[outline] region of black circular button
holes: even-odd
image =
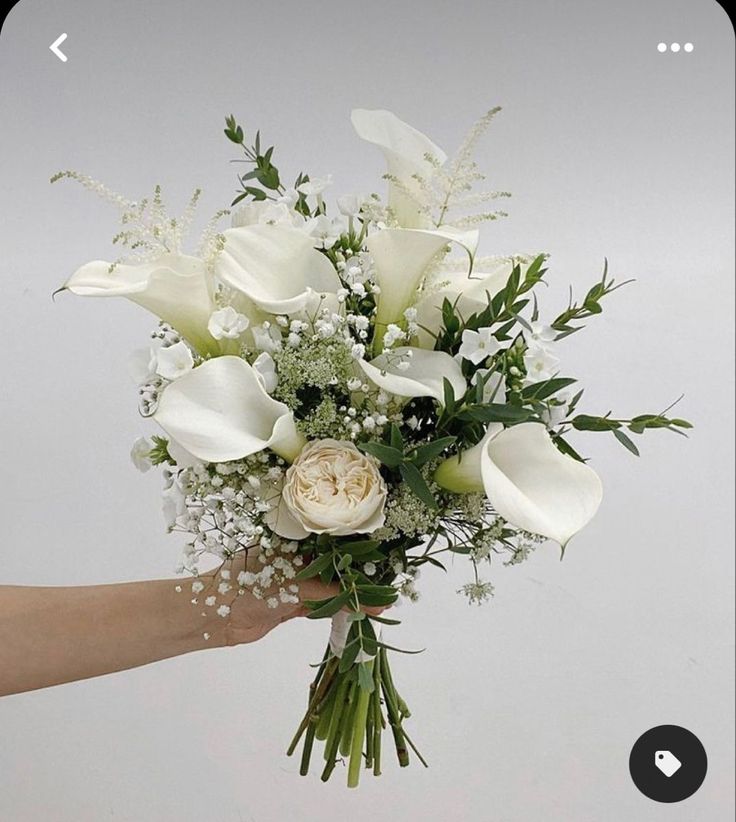
[[[639,790],[650,799],[665,803],[679,802],[689,797],[697,791],[705,779],[707,768],[707,755],[701,742],[693,733],[682,727],[674,725],[662,725],[652,728],[641,735],[632,748],[629,759],[629,768],[632,779]]]

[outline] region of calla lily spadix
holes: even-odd
[[[459,363],[445,352],[408,347],[397,347],[369,362],[359,361],[360,366],[368,378],[381,389],[398,396],[407,398],[420,397],[431,397],[444,405],[444,379],[448,379],[452,385],[456,397],[462,397],[468,388]],[[400,363],[408,363],[408,368],[399,368]]]
[[[271,398],[265,391],[254,369],[240,357],[222,356],[205,362],[167,386],[162,392],[153,418],[179,445],[195,457],[207,462],[223,462],[239,459],[268,448],[291,462],[306,442],[297,431],[292,413],[286,405]]]
[[[315,293],[336,293],[341,286],[338,275],[327,257],[314,248],[313,239],[298,229],[283,225],[258,224],[228,229],[224,232],[225,244],[215,263],[215,273],[219,279],[248,298],[262,310],[278,315],[292,315],[304,310]]]
[[[417,186],[414,175],[427,179],[432,176],[434,168],[425,155],[431,155],[441,166],[447,159],[446,153],[421,132],[404,122],[391,112],[384,110],[354,109],[351,114],[352,123],[359,137],[379,147],[385,156],[388,174],[412,192]],[[399,225],[406,228],[427,227],[428,220],[418,207],[417,201],[394,183],[389,181],[389,204]]]
[[[542,424],[530,422],[504,429],[499,423],[490,425],[484,438],[478,445],[442,463],[435,473],[435,479],[441,486],[458,493],[464,493],[484,490],[495,511],[514,526],[559,542],[562,547],[594,517],[602,499],[602,486],[598,475],[588,466],[560,452]]]
[[[191,256],[170,253],[162,255],[153,260],[137,264],[118,264],[113,266],[106,261],[92,261],[79,268],[62,287],[77,295],[97,297],[122,296],[148,310],[173,327],[203,355],[219,353],[218,343],[207,330],[208,321],[215,308],[211,279],[202,260]]]
[[[385,229],[370,235],[366,243],[374,264],[376,281],[380,288],[376,312],[374,345],[377,351],[388,324],[402,320],[404,310],[411,305],[417,290],[433,258],[450,242],[456,242],[466,250],[469,256],[469,271],[478,245],[478,230],[463,231],[445,226],[434,230],[412,229]]]

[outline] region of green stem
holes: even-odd
[[[347,783],[348,787],[355,787],[359,784],[360,772],[362,764],[363,743],[366,730],[366,723],[371,694],[367,689],[358,686],[355,714],[353,725],[353,732]],[[373,662],[363,663],[372,667]]]
[[[354,730],[354,719],[356,711],[358,684],[353,682],[351,685],[349,693],[349,702],[346,711],[346,718],[343,727],[339,748],[341,756],[346,757],[350,755],[352,741]]]
[[[315,686],[316,679],[310,688],[310,693],[314,687],[314,692],[310,699],[307,711],[302,720],[287,750],[289,756],[293,754],[303,734],[307,729],[311,715],[322,700],[326,694],[335,676],[339,660],[335,659],[331,659],[325,666],[324,672],[319,681],[319,684]]]

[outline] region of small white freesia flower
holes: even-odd
[[[265,391],[269,394],[273,393],[278,384],[278,377],[274,360],[269,353],[264,351],[257,357],[253,363],[253,368]]]
[[[294,187],[289,187],[284,190],[283,193],[276,198],[277,203],[283,203],[289,208],[293,208],[299,200],[299,193]]]
[[[296,197],[293,202],[281,202],[259,201],[248,203],[240,207],[233,213],[232,224],[233,228],[254,225],[283,225],[298,226],[304,223],[303,217],[293,210],[292,206],[296,201]]]
[[[489,369],[479,369],[473,376],[471,383],[475,386],[480,379],[484,379],[483,395],[482,399],[483,403],[500,403],[504,401],[506,388],[504,375],[500,372],[496,371],[489,375]]]
[[[222,604],[218,607],[216,612],[220,617],[224,618],[229,615],[231,610],[230,606]]]
[[[157,356],[157,361],[156,372],[162,377],[168,380],[175,380],[187,373],[194,367],[194,360],[190,349],[183,341],[170,346],[160,349]]]
[[[337,205],[338,209],[343,216],[350,217],[356,217],[360,212],[366,197],[364,196],[352,194],[353,195],[345,195],[337,198]]]
[[[525,384],[528,385],[544,381],[552,378],[557,372],[557,368],[559,364],[559,359],[550,351],[549,347],[535,343],[529,344],[524,356],[524,363],[526,370]]]
[[[152,466],[149,454],[153,445],[144,437],[140,437],[135,440],[130,453],[131,459],[136,468],[143,473],[147,472]]]
[[[541,344],[553,342],[557,338],[557,333],[551,326],[546,325],[539,321],[533,321],[529,323],[531,331],[524,335]]]
[[[314,244],[315,248],[328,250],[333,247],[339,238],[340,231],[329,218],[322,214],[308,220],[305,224],[304,229],[308,235],[314,239]]]
[[[500,349],[500,345],[493,335],[493,330],[489,327],[479,328],[478,332],[467,329],[463,331],[461,345],[459,349],[459,353],[461,357],[468,360],[477,365],[496,352]]]
[[[213,337],[218,340],[225,339],[236,339],[249,327],[249,321],[247,317],[239,313],[231,306],[227,306],[212,313],[208,322],[208,330]]]
[[[278,325],[263,323],[262,325],[254,326],[252,332],[256,348],[260,351],[266,352],[270,354],[280,350],[282,343],[282,333]]]
[[[176,524],[178,517],[183,515],[186,510],[186,498],[181,486],[175,481],[162,492],[162,506],[164,519],[168,529],[173,528]]]
[[[324,178],[315,178],[303,183],[296,188],[297,192],[306,196],[320,196],[332,183],[332,175],[328,175]]]
[[[155,378],[156,372],[158,349],[154,347],[150,347],[146,349],[138,349],[132,352],[129,358],[128,366],[130,375],[137,385],[145,385]]]

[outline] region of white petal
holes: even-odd
[[[309,536],[309,532],[294,518],[282,497],[280,497],[278,503],[265,514],[264,519],[266,523],[275,533],[284,538],[292,540],[301,540]]]
[[[397,179],[413,193],[409,196],[392,183],[389,183],[389,204],[400,225],[407,228],[422,227],[426,219],[418,207],[418,202],[421,198],[420,190],[412,178],[416,173],[427,180],[434,174],[434,166],[425,159],[428,153],[441,165],[448,159],[444,151],[423,134],[388,111],[357,109],[352,111],[351,118],[354,128],[361,138],[378,146],[385,156],[388,173]]]
[[[211,284],[203,260],[184,255],[166,254],[152,261],[135,265],[118,264],[110,272],[110,262],[94,261],[79,268],[63,287],[75,294],[85,296],[123,296],[142,306],[173,327],[202,353],[218,353],[217,345],[207,330],[207,324],[214,307]]]
[[[449,354],[439,351],[431,351],[407,347],[397,347],[388,354],[383,354],[369,362],[359,360],[359,364],[371,381],[380,388],[395,395],[408,398],[428,396],[436,399],[440,404],[444,403],[443,379],[448,379],[451,383],[457,400],[466,393],[467,385],[459,365]],[[412,354],[408,367],[405,371],[397,367],[401,357],[408,352]]]
[[[519,528],[550,538],[563,546],[593,518],[602,500],[602,487],[599,477],[590,467],[560,452],[551,439],[544,425],[533,423],[524,423],[500,431],[488,437],[481,455],[481,472],[486,493],[495,510],[508,521]]]
[[[439,289],[432,291],[416,303],[417,317],[416,321],[420,328],[418,334],[421,347],[433,347],[435,340],[427,330],[437,335],[442,325],[441,307],[445,299],[456,305],[456,312],[466,320],[474,313],[482,311],[488,304],[488,296],[492,297],[506,285],[512,269],[512,264],[505,259],[503,263],[489,271],[481,272],[473,270],[471,274],[455,272],[444,275],[440,272],[434,279],[438,282],[448,282]]]
[[[381,289],[378,301],[376,319],[376,338],[380,343],[388,323],[400,321],[406,308],[411,305],[428,267],[433,258],[451,241],[457,242],[465,248],[472,260],[478,241],[478,230],[460,231],[446,227],[434,230],[385,229],[368,236],[367,247],[374,261],[376,280]]]
[[[325,255],[313,248],[313,240],[299,229],[280,225],[250,225],[224,231],[225,245],[215,262],[215,272],[223,282],[244,294],[262,309],[274,314],[294,314],[304,309],[315,293],[336,293],[340,286],[339,276]]]
[[[157,358],[156,373],[165,379],[170,380],[174,380],[181,377],[192,369],[194,365],[194,361],[190,349],[185,342],[179,341],[173,345],[160,348],[157,354]]]
[[[297,432],[291,412],[285,404],[274,400],[266,394],[256,373],[250,365],[238,357],[225,356],[207,361],[171,384],[162,392],[154,418],[169,435],[194,456],[207,462],[223,462],[242,458],[268,447],[287,459],[293,458],[300,449],[303,441]]]

